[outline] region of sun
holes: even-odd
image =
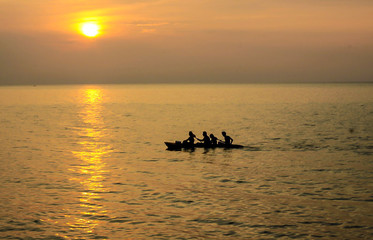
[[[81,30],[82,34],[88,37],[95,37],[99,35],[100,31],[100,26],[98,24],[94,23],[83,23],[81,26]]]

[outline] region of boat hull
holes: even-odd
[[[225,144],[211,145],[206,146],[206,145],[202,143],[190,144],[185,144],[178,141],[174,142],[164,142],[167,147],[168,150],[177,150],[186,149],[203,148],[207,149],[214,148],[221,148],[228,149],[239,148],[243,148],[243,146],[241,145],[236,144],[226,145]]]

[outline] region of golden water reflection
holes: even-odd
[[[77,129],[78,141],[79,150],[72,152],[77,158],[79,163],[70,170],[74,172],[74,177],[70,180],[78,182],[81,186],[79,201],[79,207],[69,218],[68,225],[72,231],[78,231],[81,233],[95,233],[97,227],[102,219],[106,219],[109,217],[103,202],[104,198],[103,194],[111,190],[103,183],[108,172],[104,158],[112,151],[110,145],[104,140],[105,134],[105,126],[102,115],[103,111],[103,93],[101,89],[95,88],[90,89],[82,89],[80,101],[83,107],[79,113],[80,121],[80,125]]]

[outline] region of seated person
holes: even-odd
[[[223,130],[222,134],[224,138],[224,144],[226,145],[230,145],[233,143],[233,139],[229,136],[225,134],[227,133],[224,131]]]
[[[196,137],[192,131],[191,132],[190,130],[188,139],[184,140],[183,143],[184,144],[190,145],[194,145],[194,140]]]
[[[217,138],[212,134],[210,134],[211,145],[213,146],[217,146],[217,142],[218,138]]]
[[[202,143],[206,146],[211,146],[211,142],[209,137],[208,136],[206,131],[204,131],[203,134],[203,139],[199,139],[197,138],[199,141],[204,142]]]

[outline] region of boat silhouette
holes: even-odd
[[[180,141],[176,141],[174,142],[164,142],[167,147],[168,150],[175,150],[186,149],[203,148],[207,149],[220,148],[228,149],[243,148],[244,146],[236,144],[229,144],[219,143],[216,145],[207,145],[203,143],[197,143],[193,144],[187,143],[183,143]]]

